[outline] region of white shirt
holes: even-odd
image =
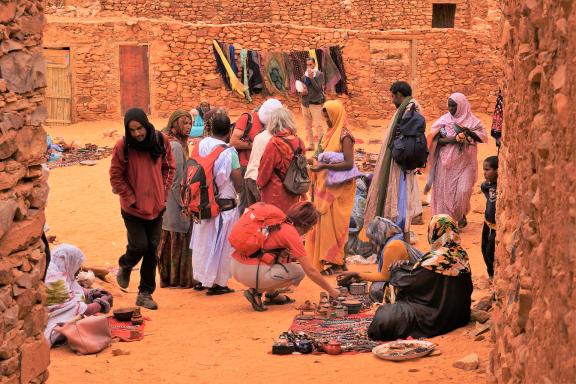
[[[256,181],[258,176],[258,171],[261,159],[268,143],[271,140],[272,136],[268,131],[269,130],[265,130],[255,136],[252,147],[251,153],[244,177],[246,179],[251,179]]]

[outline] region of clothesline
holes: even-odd
[[[241,49],[238,56],[233,44],[223,43],[213,40],[213,47],[217,70],[220,74],[227,88],[250,101],[252,94],[296,93],[295,82],[303,77],[306,70],[306,58],[315,57],[319,70],[324,73],[326,81],[325,91],[340,94],[347,92],[346,76],[341,46],[311,49],[307,51],[294,51],[289,53],[273,51],[262,51]]]

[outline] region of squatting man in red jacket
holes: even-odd
[[[159,305],[151,298],[156,286],[155,279],[157,261],[156,252],[161,235],[162,217],[165,207],[167,193],[173,182],[175,164],[169,140],[163,133],[156,131],[143,110],[134,108],[126,113],[124,118],[125,136],[117,142],[114,148],[110,171],[110,181],[114,192],[120,196],[121,213],[126,227],[128,242],[126,253],[120,257],[117,281],[120,287],[125,289],[129,286],[131,270],[142,260],[140,271],[140,282],[136,305],[149,309],[157,309]]]

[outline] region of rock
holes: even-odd
[[[129,350],[119,349],[113,349],[112,351],[112,355],[115,356],[130,355],[130,351]]]
[[[481,335],[479,336],[478,336],[473,340],[477,342],[485,340],[485,336]]]
[[[466,356],[459,360],[455,361],[452,365],[453,367],[464,370],[469,371],[475,370],[478,369],[479,365],[479,356],[475,353],[473,353]]]
[[[0,239],[0,257],[6,256],[13,252],[21,249],[31,241],[31,240],[40,238],[45,221],[45,216],[43,211],[33,213],[27,220],[13,224],[11,230]]]
[[[36,89],[46,86],[45,73],[45,64],[42,52],[34,52],[33,54],[23,51],[17,51],[5,55],[0,58],[0,71],[3,77],[6,81],[7,89],[16,93],[23,93],[30,92]]]
[[[80,165],[87,166],[95,166],[97,164],[96,161],[92,160],[85,160],[80,162]]]
[[[18,182],[26,173],[26,169],[23,165],[18,162],[10,160],[5,163],[6,167],[0,178],[0,191],[3,190],[9,189],[15,186]]]
[[[474,309],[471,312],[471,319],[472,321],[476,321],[482,324],[488,321],[491,317],[491,316],[488,312],[480,310]]]
[[[0,201],[0,240],[6,234],[12,225],[18,204],[14,199]]]
[[[0,24],[6,24],[10,22],[14,19],[16,12],[16,1],[11,1],[7,2],[0,2]]]
[[[490,296],[488,296],[480,299],[478,303],[476,304],[474,308],[477,310],[482,311],[489,311],[492,307],[492,300]]]
[[[48,368],[50,361],[50,348],[45,338],[43,337],[38,341],[24,344],[20,349],[21,351],[21,383],[28,383],[41,374]]]

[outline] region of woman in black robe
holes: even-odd
[[[431,220],[428,231],[428,238],[432,249],[414,265],[407,263],[392,266],[390,284],[396,290],[396,303],[383,305],[379,308],[368,330],[368,335],[371,339],[384,341],[400,339],[404,339],[410,336],[414,338],[432,337],[446,333],[466,325],[470,320],[471,295],[473,288],[467,252],[461,246],[458,225],[449,215],[436,215]]]

